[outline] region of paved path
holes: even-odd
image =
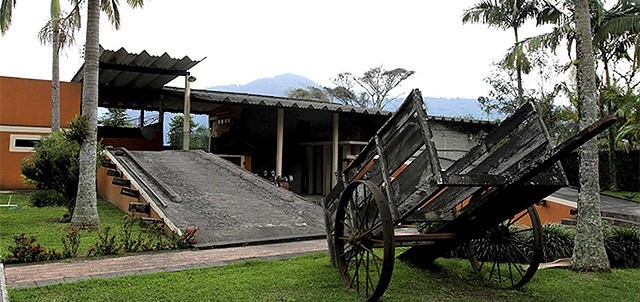
[[[57,283],[74,281],[93,278],[109,278],[135,274],[142,274],[156,272],[170,272],[196,268],[219,266],[240,260],[260,258],[265,259],[278,259],[290,257],[307,253],[327,250],[326,239],[319,240],[291,242],[263,245],[204,250],[172,251],[109,258],[80,260],[67,262],[57,262],[41,264],[26,264],[5,265],[6,282],[8,287],[18,288],[23,287],[37,287]]]

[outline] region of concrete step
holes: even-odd
[[[623,219],[608,217],[603,216],[602,218],[603,222],[608,223],[611,225],[621,227],[635,227],[640,228],[640,223]],[[561,224],[565,225],[574,226],[576,225],[576,221],[575,218],[563,218]]]
[[[109,176],[115,177],[122,178],[122,172],[117,170],[113,170],[109,169],[106,173],[108,177]]]
[[[156,225],[163,225],[164,223],[163,219],[159,218],[141,217],[140,226],[143,227],[150,227]]]
[[[116,164],[107,159],[102,159],[101,161],[101,165],[104,167],[111,169],[115,169],[117,168]]]
[[[132,202],[130,203],[129,204],[128,209],[130,212],[141,213],[150,214],[150,204],[146,203],[138,202]]]
[[[131,183],[131,181],[127,179],[119,178],[113,178],[112,183],[112,184],[125,187],[130,187]]]
[[[127,196],[133,197],[135,198],[139,198],[140,194],[138,190],[126,188],[122,188],[120,194]]]
[[[624,220],[634,222],[640,224],[640,216],[639,216],[632,214],[625,213],[615,212],[602,211],[602,216],[611,218]]]

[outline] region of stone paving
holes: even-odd
[[[136,274],[143,274],[157,272],[171,272],[197,268],[220,266],[237,261],[249,259],[282,259],[308,253],[328,250],[325,238],[320,240],[289,242],[273,244],[203,250],[173,251],[142,254],[127,256],[46,263],[40,264],[13,264],[5,265],[6,282],[8,287],[16,288],[29,287],[38,287],[57,283],[96,278],[110,278]]]

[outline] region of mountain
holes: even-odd
[[[258,79],[244,85],[233,85],[215,86],[207,87],[207,89],[213,90],[235,92],[256,94],[278,96],[286,96],[287,92],[296,88],[304,88],[309,86],[322,87],[310,79],[301,76],[287,73],[275,77]],[[481,108],[477,100],[473,99],[424,97],[425,102],[427,105],[427,111],[429,115],[451,117],[461,117],[487,120],[491,120],[503,118],[503,116],[494,114],[490,115],[486,114]],[[400,105],[404,98],[400,98],[391,102],[385,109],[393,111]]]
[[[311,86],[321,87],[321,86],[309,79],[302,76],[287,73],[269,78],[262,78],[243,85],[228,85],[207,87],[206,89],[213,90],[235,92],[256,94],[276,96],[286,96],[287,92],[293,89]]]

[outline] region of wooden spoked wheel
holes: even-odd
[[[474,270],[486,279],[499,284],[504,287],[519,288],[531,280],[537,270],[542,258],[542,237],[540,220],[536,210],[533,206],[492,228],[481,238],[471,240],[467,245],[467,254]]]
[[[368,181],[355,181],[346,187],[341,197],[336,213],[334,245],[337,266],[344,282],[361,296],[368,301],[374,301],[381,297],[386,290],[391,279],[395,257],[393,225],[391,216],[385,196],[376,185]]]

